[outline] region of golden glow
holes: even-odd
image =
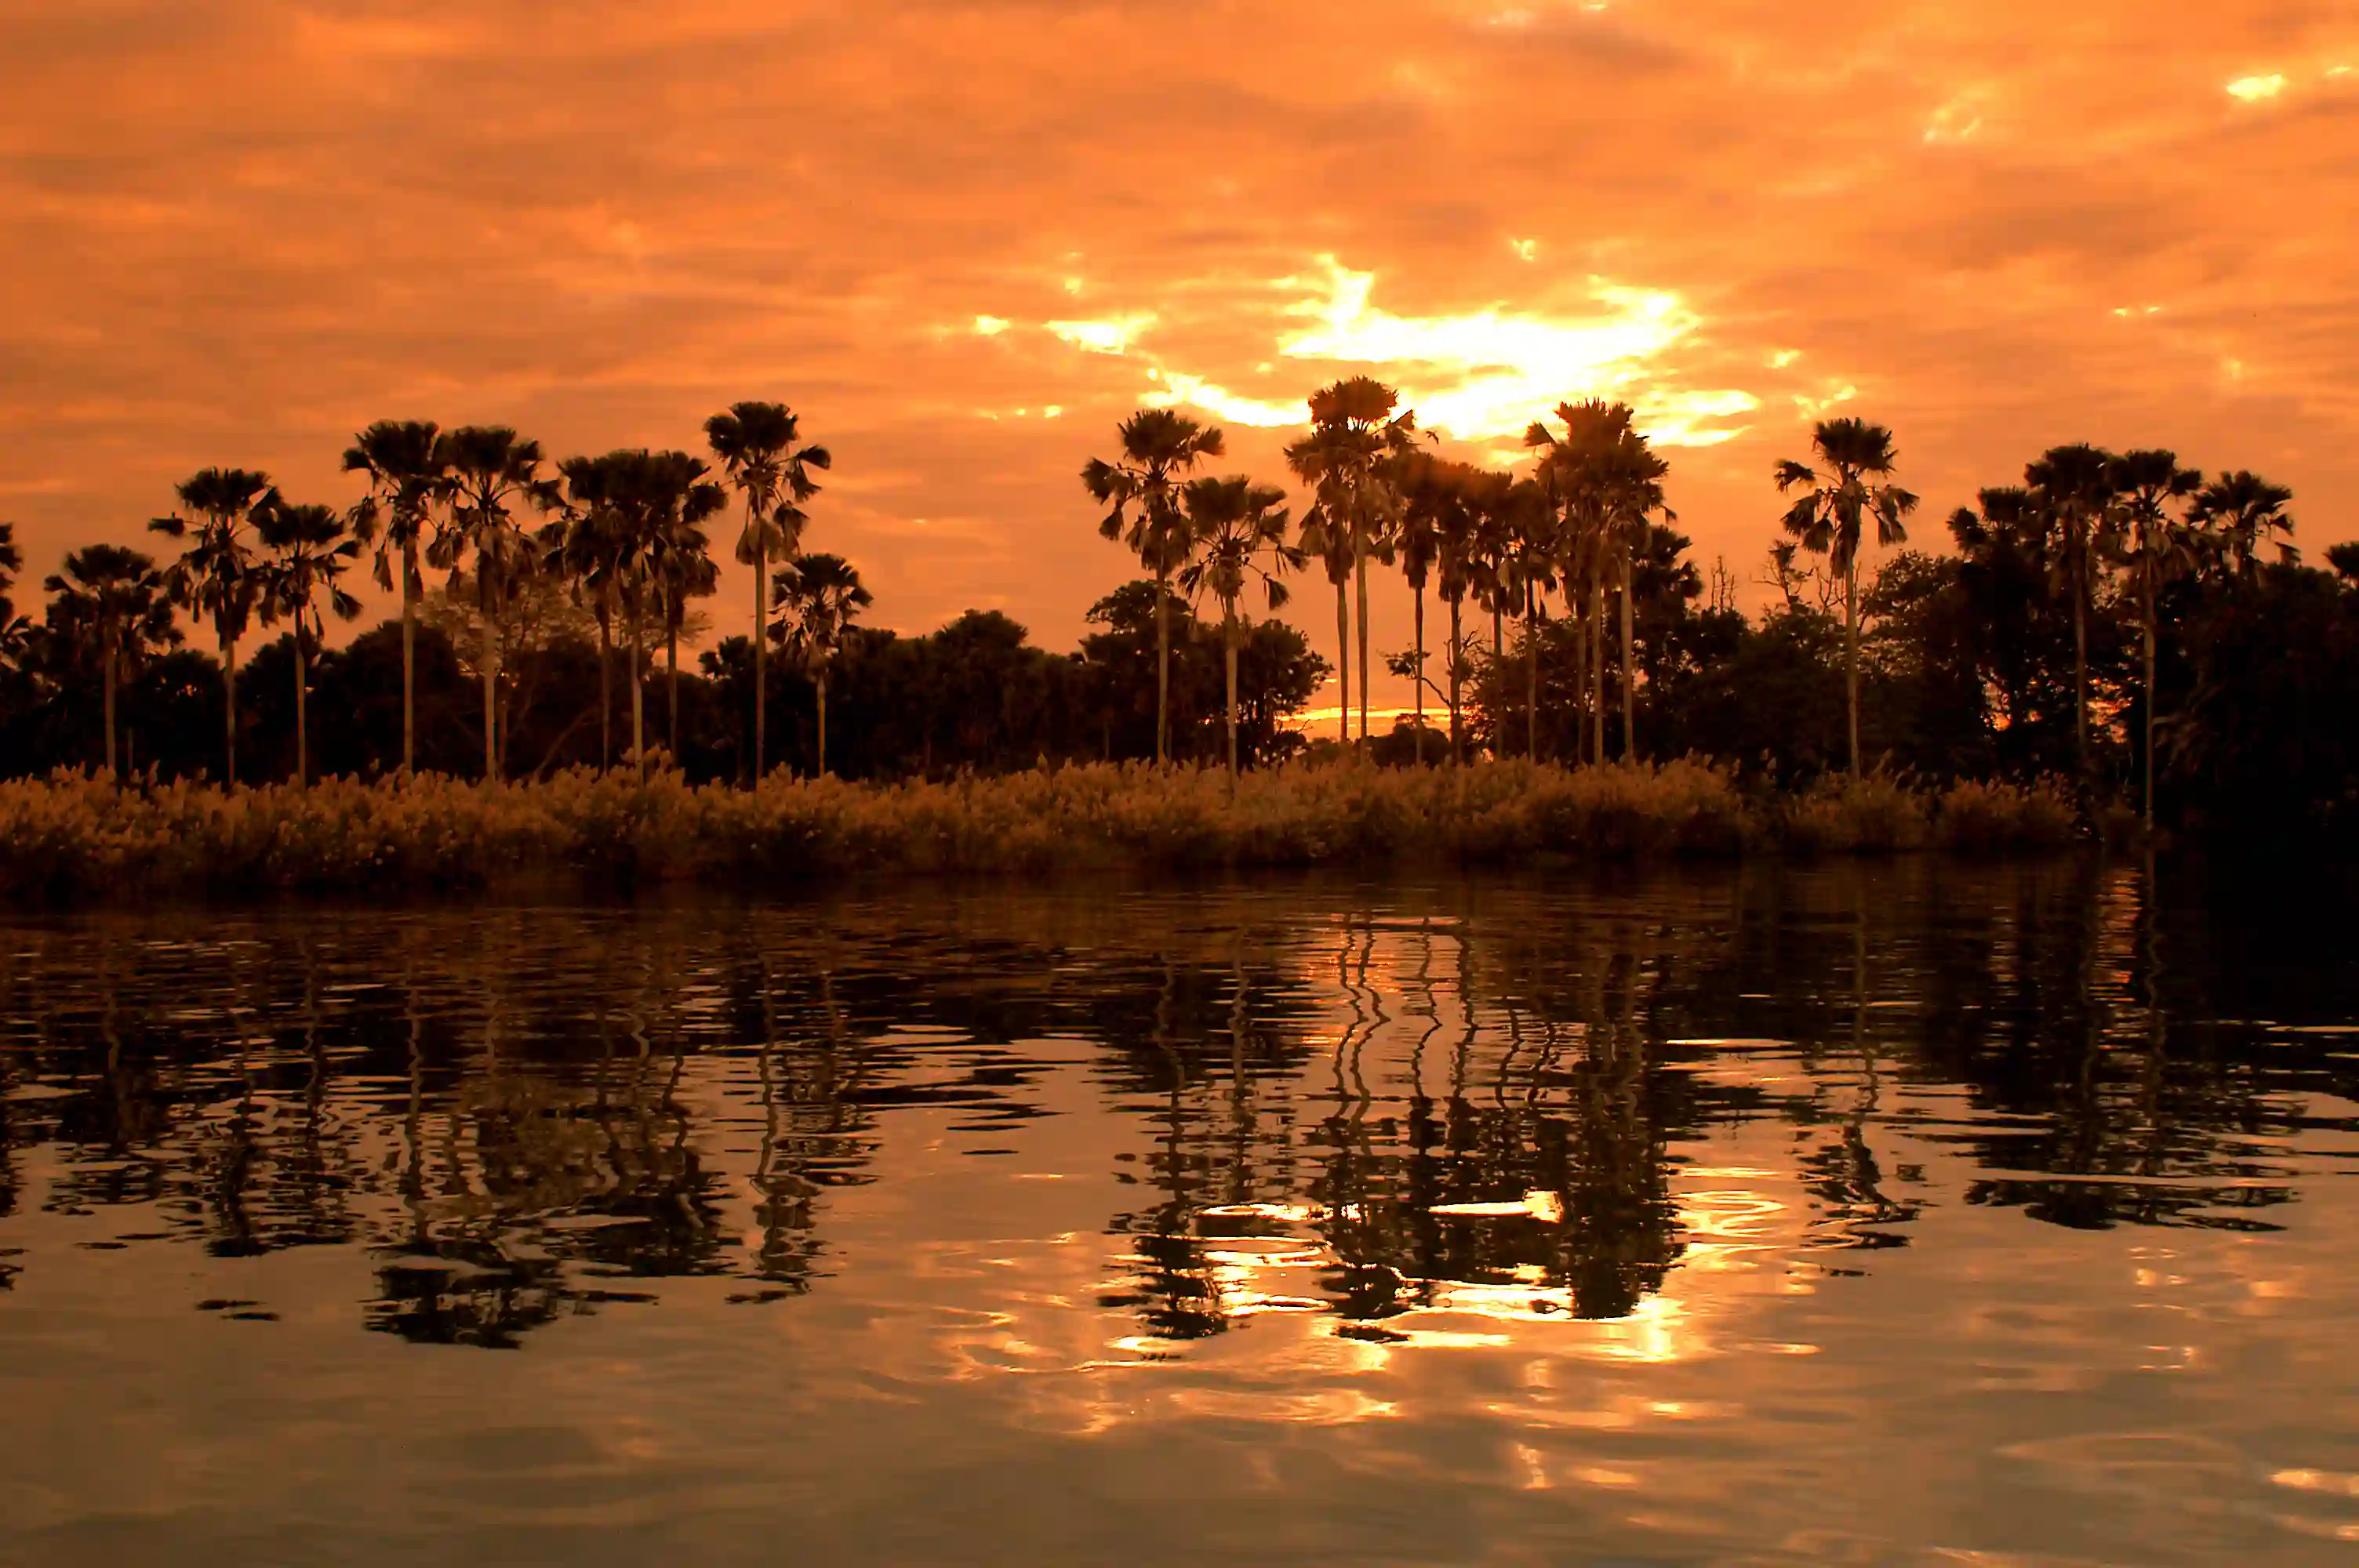
[[[1054,320],[1044,323],[1050,332],[1069,343],[1090,351],[1115,355],[1126,354],[1134,340],[1158,319],[1153,313],[1138,313],[1108,319]]]
[[[977,335],[990,337],[1005,332],[1011,324],[1006,319],[985,314],[979,314],[973,318],[973,330]]]
[[[2230,82],[2226,88],[2228,93],[2245,103],[2252,103],[2275,97],[2281,93],[2287,84],[2287,78],[2279,72],[2245,77]]]

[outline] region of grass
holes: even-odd
[[[1579,769],[1510,760],[1462,769],[1384,770],[1363,764],[1303,765],[1245,775],[1233,791],[1222,773],[1129,764],[1073,766],[997,777],[871,784],[774,776],[757,791],[574,772],[541,783],[488,785],[432,776],[403,784],[329,780],[305,791],[277,784],[227,794],[198,784],[139,784],[118,790],[81,773],[0,784],[0,897],[118,900],[173,894],[237,897],[288,892],[360,895],[475,889],[549,875],[584,875],[620,885],[676,881],[757,889],[862,872],[991,874],[1399,864],[1512,864],[1769,852],[1864,853],[1930,848],[2002,853],[2061,847],[2080,833],[2069,802],[2054,788],[1966,784],[1927,794],[1884,776],[1830,782],[1796,798],[1750,799],[1728,773],[1696,762]]]

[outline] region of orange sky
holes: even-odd
[[[440,7],[384,0],[0,0],[0,500],[38,574],[71,543],[136,536],[187,472],[215,462],[266,468],[295,499],[351,500],[335,459],[353,430],[378,416],[513,423],[560,455],[626,444],[697,446],[703,416],[745,395],[788,400],[838,457],[810,542],[853,557],[878,592],[877,622],[920,631],[971,605],[1002,608],[1067,646],[1089,601],[1127,575],[1074,478],[1122,415],[1152,395],[1209,406],[1230,431],[1234,466],[1279,478],[1277,417],[1336,373],[1381,373],[1476,450],[1564,395],[1626,396],[1670,449],[1673,501],[1699,553],[1753,577],[1777,509],[1766,474],[1823,407],[1891,423],[1931,541],[1945,512],[2054,440],[2170,445],[2206,469],[2249,465],[2295,487],[2303,544],[2359,533],[2358,15],[2338,0],[2190,6],[2014,0],[1363,0],[1359,5],[797,4],[795,0],[491,0]],[[1407,642],[1397,588],[1377,621],[1379,647]],[[1297,617],[1329,643],[1332,620],[1315,583]],[[733,629],[746,590],[731,576],[717,611]]]

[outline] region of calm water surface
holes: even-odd
[[[1291,883],[1182,892],[905,891],[816,906],[153,914],[0,920],[0,1557],[14,1563],[1023,1563],[2354,1562],[2359,1538],[2359,976],[2342,918],[2289,887],[2197,896],[2129,869],[1905,866],[1717,874],[1610,887]]]

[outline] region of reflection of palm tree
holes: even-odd
[[[49,626],[71,641],[92,640],[97,644],[103,689],[104,762],[110,779],[121,776],[117,757],[117,693],[122,676],[151,652],[179,642],[162,577],[150,556],[117,546],[100,543],[68,554],[60,573],[49,577],[43,585],[53,597],[47,616]]]
[[[180,503],[197,514],[195,522],[175,514],[152,520],[150,529],[168,536],[192,540],[165,574],[167,590],[173,602],[212,622],[220,652],[224,692],[224,781],[229,789],[236,787],[236,643],[250,623],[261,586],[247,531],[258,513],[276,498],[267,475],[254,470],[206,469],[177,488]]]
[[[1801,491],[1784,517],[1784,526],[1805,548],[1826,556],[1844,589],[1847,697],[1850,771],[1855,777],[1861,771],[1859,730],[1857,570],[1866,519],[1875,518],[1877,544],[1888,547],[1906,542],[1904,520],[1919,503],[1916,494],[1886,481],[1896,470],[1896,455],[1890,429],[1863,419],[1850,416],[1817,422],[1811,438],[1816,466],[1791,460],[1779,461],[1775,475],[1780,494]]]

